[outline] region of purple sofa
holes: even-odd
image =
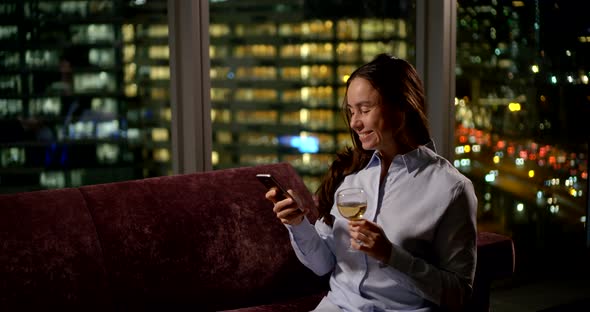
[[[0,195],[0,311],[51,310],[110,311],[182,310],[203,311],[310,311],[327,291],[327,277],[317,277],[298,262],[290,246],[287,231],[274,216],[271,203],[264,199],[265,188],[254,178],[257,172],[270,172],[286,185],[305,195],[301,200],[309,207],[313,207],[313,199],[290,164],[276,164],[145,179],[56,190]],[[486,311],[489,306],[489,287],[492,280],[512,274],[514,264],[513,244],[509,238],[491,233],[479,233],[478,264],[474,294],[469,311]]]

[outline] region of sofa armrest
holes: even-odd
[[[515,264],[515,253],[512,239],[506,236],[489,232],[478,232],[477,253],[477,264],[472,296],[468,305],[466,311],[489,311],[490,295],[491,284],[494,280],[511,276],[514,272]]]
[[[494,279],[511,276],[514,272],[515,264],[515,253],[512,239],[506,236],[489,232],[480,232],[478,235],[478,258],[477,269],[478,273],[482,274],[490,278]]]

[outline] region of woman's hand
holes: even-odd
[[[296,225],[300,224],[303,220],[304,215],[307,213],[306,209],[300,207],[297,202],[293,199],[288,197],[285,199],[277,201],[276,197],[277,193],[277,188],[271,188],[265,195],[266,199],[267,199],[274,203],[273,210],[277,217],[283,224]],[[291,190],[288,190],[288,192],[293,198],[297,198],[295,193]]]
[[[391,254],[392,244],[385,235],[382,228],[377,224],[362,218],[361,220],[349,221],[349,230],[351,237],[351,247],[362,251],[383,263],[388,263]]]

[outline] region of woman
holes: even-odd
[[[289,231],[292,245],[300,261],[318,275],[330,274],[330,291],[314,311],[459,311],[470,296],[476,261],[476,213],[477,201],[471,182],[457,171],[448,161],[436,154],[424,112],[425,102],[422,84],[415,70],[408,62],[382,53],[372,61],[354,71],[347,82],[345,99],[343,106],[355,146],[337,155],[318,191],[320,219],[313,225],[304,217],[310,207],[301,207],[292,199],[275,201],[276,189],[266,192],[266,198],[274,202],[274,212]],[[368,195],[368,206],[363,220],[349,221],[340,215],[334,203],[334,195],[338,190],[351,187],[362,187]],[[359,252],[348,252],[350,246]]]

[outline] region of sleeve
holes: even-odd
[[[331,228],[319,219],[314,226],[306,218],[299,224],[294,226],[290,225],[286,225],[289,232],[292,246],[300,262],[310,269],[316,274],[320,276],[327,274],[332,271],[335,265],[335,257],[331,250],[332,239]]]
[[[436,265],[414,256],[399,246],[394,245],[387,265],[396,270],[405,274],[401,275],[407,279],[404,284],[414,287],[413,291],[430,301],[450,311],[460,311],[470,297],[475,273],[476,261],[476,245],[477,233],[476,222],[477,200],[471,181],[463,181],[456,185],[449,205],[439,221],[433,243],[434,260]]]

